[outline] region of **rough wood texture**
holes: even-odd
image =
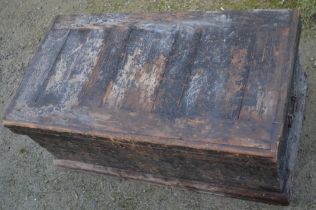
[[[111,168],[115,171],[129,171],[141,179],[149,175],[159,183],[179,183],[200,183],[190,187],[210,191],[216,186],[223,190],[212,190],[235,196],[283,204],[287,202],[288,166],[295,158],[291,157],[299,135],[287,137],[292,131],[287,126],[296,122],[292,129],[300,129],[301,117],[288,120],[288,115],[297,112],[293,104],[304,103],[304,91],[297,89],[301,84],[292,79],[295,66],[299,36],[299,16],[296,10],[258,10],[246,12],[199,12],[143,15],[137,14],[80,15],[57,17],[29,66],[20,87],[5,116],[4,125],[16,132],[28,135],[64,162],[57,162],[67,167],[93,171],[97,167]],[[295,103],[291,102],[293,94],[300,91],[301,95]],[[251,195],[245,191],[256,192],[257,196]],[[302,76],[298,69],[296,78]],[[228,186],[235,190],[227,191]],[[87,165],[78,166],[78,162]],[[303,114],[303,107],[298,113]]]

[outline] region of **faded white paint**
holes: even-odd
[[[135,78],[135,77],[137,70],[141,68],[143,66],[138,65],[137,62],[134,62],[137,57],[141,56],[141,52],[143,52],[138,48],[137,47],[133,53],[134,54],[128,55],[128,56],[127,60],[123,68],[118,71],[119,73],[115,80],[107,100],[106,100],[110,107],[119,107],[122,105],[126,92],[129,88],[130,84]]]
[[[149,71],[145,69],[141,69],[140,76],[141,77],[137,80],[135,82],[136,88],[140,90],[140,103],[143,104],[153,103],[153,96],[156,89],[160,82],[165,68],[164,63],[165,65],[166,58],[162,56],[160,56],[157,60],[158,63],[154,63],[151,71]]]
[[[86,42],[79,45],[70,52],[62,53],[60,59],[56,64],[55,74],[51,76],[46,88],[46,93],[56,94],[60,96],[60,104],[64,104],[64,108],[69,108],[78,102],[78,95],[80,92],[84,82],[89,78],[88,76],[91,72],[96,63],[98,56],[103,40],[103,31],[96,30],[89,32]],[[76,73],[72,72],[76,70]],[[71,55],[75,54],[75,56]]]
[[[277,91],[266,91],[264,95],[264,92],[258,91],[257,98],[257,104],[256,108],[258,115],[260,112],[260,114],[265,121],[267,119],[271,116],[268,115],[274,115],[274,114],[278,100],[278,96]]]
[[[196,71],[196,72],[193,76],[189,84],[189,87],[185,94],[184,98],[185,104],[187,109],[190,109],[194,107],[196,103],[198,97],[202,89],[205,85],[207,85],[208,80],[207,76],[204,72],[204,69],[200,69]]]
[[[153,98],[155,90],[159,84],[164,71],[165,57],[161,56],[152,64],[148,64],[147,68],[142,62],[139,62],[138,57],[142,56],[143,52],[138,48],[136,48],[133,54],[128,56],[126,64],[124,65],[123,69],[119,70],[119,74],[114,83],[111,90],[109,95],[106,101],[110,107],[121,107],[125,99],[126,95],[132,91],[137,91],[138,95],[136,94],[138,98],[139,104],[145,106],[153,102],[154,98]]]

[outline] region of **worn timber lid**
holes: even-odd
[[[246,12],[197,12],[162,14],[122,14],[58,16],[29,65],[18,92],[7,110],[4,121],[5,126],[18,129],[37,129],[55,133],[73,133],[110,139],[114,141],[122,139],[134,142],[138,141],[164,145],[172,145],[268,157],[276,160],[278,147],[283,138],[283,134],[286,123],[287,106],[297,48],[299,33],[299,16],[297,11],[283,10],[255,10]]]

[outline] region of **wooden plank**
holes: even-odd
[[[137,26],[137,29],[132,30],[126,49],[126,56],[123,62],[124,63],[113,83],[110,90],[107,90],[107,96],[104,101],[109,107],[131,109],[129,110],[149,112],[153,109],[154,102],[157,89],[160,85],[164,73],[168,55],[169,55],[174,39],[175,34],[170,27],[162,32],[156,30],[161,30],[162,25],[142,24]]]
[[[248,80],[248,69],[246,65],[250,59],[246,55],[252,51],[252,44],[254,41],[251,30],[244,27],[236,29],[240,25],[235,25],[228,20],[229,27],[222,25],[224,29],[215,28],[205,29],[201,35],[201,45],[196,56],[188,84],[182,103],[185,115],[190,116],[198,115],[200,116],[207,115],[215,118],[230,119],[234,120],[238,119],[242,103],[244,93],[243,92]]]
[[[156,98],[155,103],[154,109],[153,111],[160,114],[164,117],[171,119],[176,117],[181,116],[180,102],[187,84],[186,84],[190,76],[192,63],[193,63],[200,43],[200,35],[201,31],[197,30],[189,30],[184,26],[178,26],[179,28],[176,35],[175,40],[172,47],[172,53],[168,57],[168,61],[162,83]]]
[[[81,162],[58,159],[53,161],[56,166],[70,170],[78,171],[83,172],[88,172],[98,174],[102,174],[137,180],[145,181],[166,186],[178,187],[189,190],[196,191],[201,191],[210,193],[214,195],[226,196],[236,198],[241,198],[249,200],[264,202],[270,204],[287,205],[289,204],[288,195],[285,193],[271,192],[259,191],[248,189],[232,187],[233,186],[227,187],[208,183],[192,181],[170,178],[155,176],[148,174],[138,173],[133,171],[129,171],[115,168],[98,166],[96,165],[83,163]]]
[[[23,106],[27,106],[27,104],[34,105],[32,99],[35,99],[41,88],[42,84],[48,76],[50,71],[53,66],[55,61],[57,58],[67,39],[69,34],[69,30],[65,29],[60,30],[56,30],[52,29],[45,37],[42,42],[36,54],[30,62],[26,70],[26,74],[25,75],[14,98],[6,111],[7,115],[15,109],[19,111]]]
[[[114,27],[104,30],[107,31],[107,36],[103,40],[100,53],[97,57],[98,59],[96,64],[93,68],[92,72],[82,88],[80,95],[80,105],[83,106],[100,107],[104,105],[106,101],[105,101],[108,94],[113,85],[113,82],[117,75],[119,70],[123,65],[123,61],[126,55],[125,51],[133,29],[132,25],[128,27],[119,27],[121,28]]]
[[[78,105],[79,101],[78,97],[84,83],[87,81],[88,77],[91,73],[92,67],[96,65],[97,56],[101,49],[102,42],[105,36],[104,31],[94,30],[71,30],[69,35],[59,56],[49,73],[50,74],[41,88],[41,92],[36,97],[35,103],[39,106],[43,106],[53,105],[55,109],[69,109],[75,105]]]

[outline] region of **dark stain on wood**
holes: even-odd
[[[115,14],[58,16],[29,65],[19,89],[5,115],[4,125],[16,132],[28,135],[61,160],[59,165],[71,168],[76,168],[126,176],[128,170],[132,175],[127,177],[227,194],[232,196],[283,204],[287,202],[288,171],[289,159],[294,159],[290,153],[298,140],[289,136],[292,128],[288,128],[288,115],[294,116],[295,110],[289,102],[292,92],[301,84],[292,79],[295,65],[300,28],[298,12],[289,10],[258,10],[246,12],[202,12],[145,14]],[[295,125],[293,129],[299,130],[301,121],[294,118],[291,123]],[[299,101],[304,101],[304,89]],[[229,186],[236,190],[227,190]]]

